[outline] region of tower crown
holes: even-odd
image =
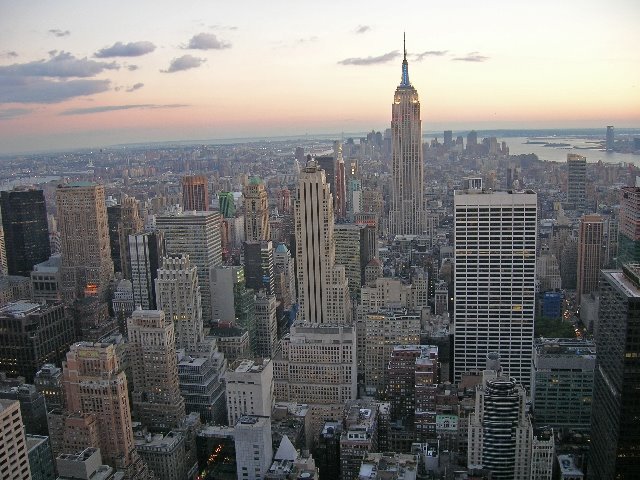
[[[402,64],[402,75],[400,87],[410,87],[411,85],[409,80],[408,65],[407,59],[406,40],[406,33],[403,37],[403,42],[404,56]]]

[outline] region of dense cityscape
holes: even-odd
[[[632,479],[640,475],[640,172],[640,130],[603,125],[601,129],[485,132],[477,130],[423,134],[420,96],[412,83],[405,46],[398,85],[392,98],[390,128],[355,135],[266,138],[252,141],[143,143],[52,153],[5,155],[0,164],[0,479],[116,480],[313,479],[373,480]],[[544,160],[533,149],[567,153],[564,161]]]

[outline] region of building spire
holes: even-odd
[[[410,87],[409,77],[408,70],[407,53],[406,46],[406,33],[403,33],[403,42],[404,56],[402,64],[402,77],[400,86],[405,87]]]

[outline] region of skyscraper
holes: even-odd
[[[210,279],[210,269],[222,264],[222,256],[220,230],[221,216],[219,212],[181,212],[177,211],[156,217],[156,227],[164,234],[166,254],[170,256],[188,255],[192,264],[197,266],[198,281],[202,298],[202,311],[203,317],[207,323],[212,319],[212,313]]]
[[[245,228],[245,237],[246,241],[255,241],[270,240],[269,209],[267,192],[264,184],[258,177],[252,177],[247,185],[243,189],[244,202]]]
[[[394,235],[421,234],[425,227],[426,212],[424,206],[424,171],[419,96],[409,80],[406,46],[402,66],[402,73],[401,82],[396,90],[392,107],[392,201],[389,220],[390,233]]]
[[[577,210],[584,211],[586,207],[586,157],[575,154],[567,154],[567,198],[568,208]]]
[[[127,378],[121,367],[114,345],[109,343],[97,343],[82,342],[72,345],[63,366],[63,381],[68,412],[73,413],[88,414],[94,417],[100,433],[98,445],[86,445],[100,448],[105,463],[116,468],[124,470],[126,479],[140,479],[147,478],[147,467],[140,459],[135,450],[128,393]],[[78,433],[68,429],[64,436],[74,436]]]
[[[208,181],[206,176],[200,175],[194,176],[186,176],[182,178],[183,200],[183,211],[207,211],[209,204]]]
[[[305,168],[301,171],[295,201],[295,214],[296,258],[298,285],[298,299],[300,306],[299,315],[302,320],[314,323],[327,323],[328,317],[324,295],[335,260],[333,205],[332,197],[323,171],[314,160],[309,159]]]
[[[185,416],[184,400],[180,394],[175,343],[174,322],[160,310],[135,310],[127,321],[127,329],[129,341],[129,359],[131,364],[133,389],[133,409],[135,418],[152,431],[166,431],[180,427]]]
[[[336,157],[335,185],[334,200],[334,210],[338,219],[344,219],[346,216],[346,179],[345,164],[342,153],[342,144],[337,141],[334,144],[334,153]]]
[[[264,289],[268,295],[275,293],[274,258],[274,253],[272,241],[248,241],[243,243],[244,269],[246,286],[257,292]]]
[[[279,349],[279,343],[277,333],[277,323],[276,308],[277,304],[275,295],[266,293],[262,291],[256,295],[255,306],[255,321],[256,325],[255,332],[256,339],[254,349],[254,353],[257,357],[266,358],[273,358]]]
[[[606,136],[606,151],[610,152],[614,151],[614,126],[609,125],[608,127],[607,125]]]
[[[34,189],[22,190],[16,190],[9,191],[1,191],[0,196],[0,205],[5,246],[5,252],[10,253],[6,256],[7,264],[7,271],[9,275],[15,275],[28,276],[34,265],[46,261],[51,254],[45,201],[43,191]]]
[[[600,215],[594,214],[581,217],[578,244],[577,273],[577,282],[576,297],[579,303],[582,296],[598,290],[599,272],[602,267],[602,259],[604,224],[603,219]]]
[[[102,298],[106,294],[109,283],[113,277],[114,267],[111,257],[104,190],[104,185],[87,182],[77,182],[58,186],[56,193],[58,216],[58,228],[61,238],[62,264],[60,270],[60,284],[63,300],[73,300],[86,294],[95,295]]]
[[[455,220],[454,363],[455,377],[458,381],[464,372],[483,369],[485,360],[490,352],[499,352],[503,367],[508,374],[524,385],[529,385],[532,351],[535,304],[537,219],[537,196],[533,191],[485,193],[482,189],[455,191],[454,198]]]
[[[640,262],[640,187],[623,187],[621,192],[620,207],[619,235],[618,240],[618,265],[631,262]]]
[[[603,270],[600,285],[600,305],[597,344],[598,351],[596,359],[591,424],[591,447],[589,465],[590,471],[589,478],[608,479],[634,479],[640,470],[640,453],[638,446],[640,435],[640,403],[637,398],[640,387],[639,365],[640,359],[640,270],[637,264],[623,265],[622,271]]]
[[[14,400],[0,400],[0,437],[2,440],[0,443],[0,477],[7,480],[31,480],[30,465],[28,459],[28,451],[25,436],[24,427],[20,411],[20,405],[18,401]]]
[[[121,210],[121,217],[118,229],[120,250],[120,257],[119,261],[124,278],[131,279],[130,256],[130,251],[127,244],[129,236],[142,232],[145,223],[139,214],[139,203],[135,198],[124,195],[122,199]]]
[[[133,289],[134,307],[140,307],[144,310],[152,310],[156,308],[155,280],[161,259],[164,255],[164,245],[161,232],[147,232],[128,236],[128,243],[131,277]]]

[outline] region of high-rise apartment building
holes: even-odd
[[[188,255],[192,264],[197,266],[198,281],[202,298],[202,311],[205,322],[209,323],[212,318],[212,312],[210,278],[210,268],[222,265],[222,257],[220,227],[221,216],[219,212],[176,212],[156,217],[156,226],[164,235],[166,255],[173,256]]]
[[[299,317],[304,321],[315,323],[328,323],[328,318],[325,296],[326,288],[335,260],[335,255],[333,205],[333,199],[323,171],[314,160],[309,160],[305,168],[301,171],[295,201],[295,215],[296,257],[298,287]]]
[[[257,241],[270,240],[269,209],[267,192],[264,184],[258,177],[252,177],[247,185],[243,188],[244,204],[245,228],[245,237],[246,241]]]
[[[577,268],[577,279],[576,297],[579,303],[582,296],[598,290],[599,274],[602,264],[604,224],[603,218],[600,215],[594,214],[583,216],[580,221],[580,225],[578,243]]]
[[[469,418],[468,453],[468,468],[483,468],[490,471],[494,480],[518,479],[523,480],[530,478],[532,438],[531,424],[525,409],[526,394],[523,388],[514,379],[492,370],[484,370],[481,384],[476,389],[475,411]]]
[[[229,366],[225,376],[226,386],[226,397],[228,421],[229,426],[234,426],[239,419],[245,415],[271,416],[271,412],[274,404],[273,389],[273,363],[269,358],[260,360],[239,359]]]
[[[135,310],[127,321],[129,344],[128,354],[132,372],[133,394],[133,408],[134,418],[152,431],[164,432],[180,427],[185,416],[184,400],[180,394],[175,343],[174,321],[161,310]]]
[[[0,191],[0,206],[5,247],[8,275],[15,275],[28,276],[35,265],[47,260],[51,254],[47,218],[46,206],[43,191],[34,189],[14,189],[13,191]]]
[[[395,92],[392,113],[391,127],[392,131],[392,199],[389,216],[389,226],[391,235],[421,234],[425,227],[426,214],[424,204],[424,171],[420,109],[420,103],[417,90],[410,84],[406,48],[405,46],[401,82]]]
[[[182,180],[182,206],[184,211],[207,211],[209,206],[209,202],[208,181],[206,176],[200,175],[196,175],[194,176],[185,176]]]
[[[618,247],[618,265],[631,262],[635,263],[640,261],[640,187],[623,187],[621,193],[620,203]]]
[[[164,255],[164,244],[161,232],[146,232],[128,236],[128,244],[130,265],[131,279],[133,290],[134,306],[142,308],[144,310],[152,310],[156,308],[156,300],[155,283],[160,262]]]
[[[7,480],[31,480],[30,464],[28,458],[28,452],[20,409],[19,401],[13,400],[4,400],[0,399],[0,440],[0,477]]]
[[[638,372],[640,357],[640,269],[637,264],[623,265],[622,271],[603,270],[600,286],[600,307],[597,342],[598,349],[595,370],[591,424],[591,447],[589,464],[590,478],[608,479],[612,478],[629,479],[634,478],[640,470],[640,452],[637,445],[640,434],[640,422],[635,420],[640,417],[640,403],[637,398],[640,387],[640,376]]]
[[[567,198],[568,208],[580,211],[584,211],[586,207],[586,157],[575,154],[567,154]]]
[[[63,300],[71,300],[88,295],[104,298],[114,272],[114,266],[111,257],[104,190],[104,186],[88,182],[76,182],[58,186],[56,194],[58,217],[58,229],[60,233],[62,262],[60,269],[60,284]]]
[[[43,305],[25,301],[11,302],[0,309],[0,370],[12,376],[23,376],[30,383],[41,366],[46,363],[59,363],[63,360],[68,349],[75,339],[75,327],[73,318],[61,302]]]
[[[509,375],[528,387],[531,366],[535,304],[537,219],[537,196],[533,191],[488,193],[478,189],[469,189],[454,192],[455,223],[454,344],[454,365],[455,377],[458,381],[464,372],[483,369],[485,360],[490,352],[499,352],[503,367]]]

